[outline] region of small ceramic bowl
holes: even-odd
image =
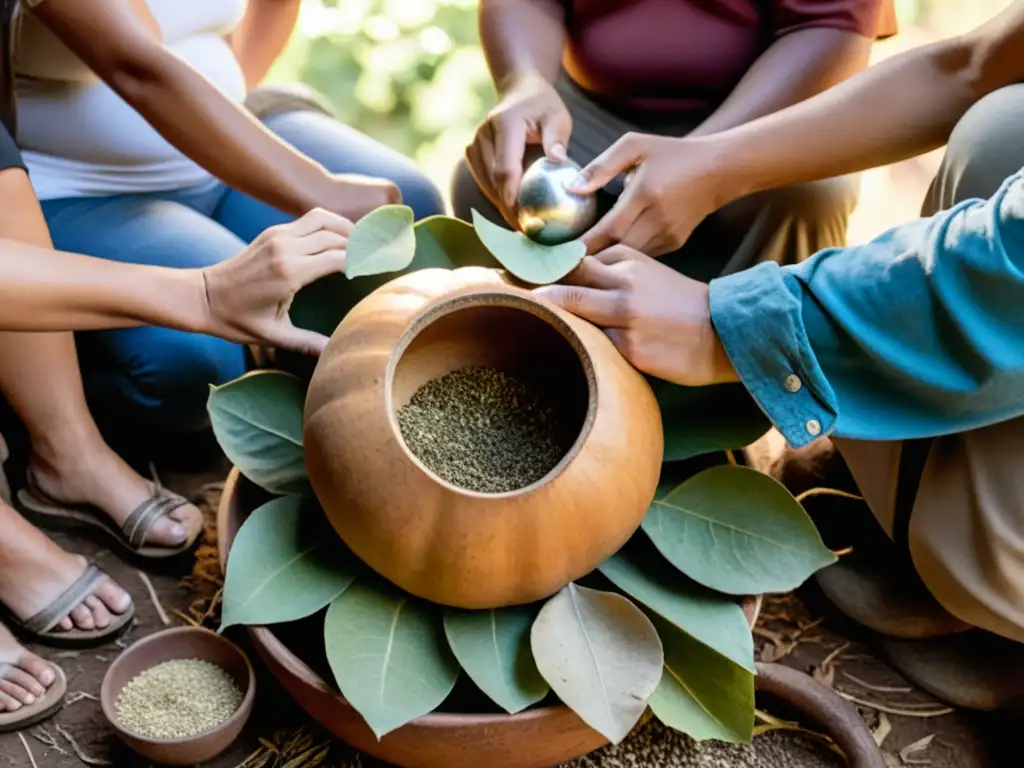
[[[254,670],[247,656],[234,644],[209,630],[193,627],[183,627],[158,632],[133,644],[120,655],[109,668],[103,680],[100,697],[104,716],[127,746],[152,762],[168,765],[193,765],[209,761],[227,749],[237,738],[252,712],[256,688]],[[123,687],[142,672],[164,662],[182,659],[197,659],[217,665],[230,675],[245,694],[241,705],[229,719],[215,728],[193,737],[174,739],[155,739],[141,736],[121,727],[117,718],[117,701]]]

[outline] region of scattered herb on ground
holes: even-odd
[[[156,739],[188,738],[208,731],[229,719],[242,703],[243,695],[231,677],[221,668],[211,663],[194,659],[166,661],[145,671],[134,678],[122,689],[117,702],[117,718],[122,727],[140,736]]]
[[[562,430],[555,411],[519,380],[494,368],[475,366],[456,370],[423,385],[398,412],[399,428],[409,449],[431,470],[450,483],[469,490],[488,493],[510,492],[525,487],[545,476],[565,455],[573,439]]]

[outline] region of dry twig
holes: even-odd
[[[160,601],[156,591],[151,581],[147,575],[141,571],[137,571],[138,576],[146,587],[150,598],[156,609],[160,619],[164,626],[170,626],[171,620],[167,614]]]
[[[91,766],[111,766],[114,764],[109,760],[91,757],[85,753],[70,734],[61,726],[57,724],[56,730],[69,744],[80,761]]]
[[[891,705],[877,702],[873,702],[856,697],[842,691],[835,691],[839,696],[855,704],[888,714],[920,718],[927,718],[943,716],[953,713],[954,709],[948,707],[930,710],[918,710],[913,708],[919,705],[913,704]],[[933,706],[925,704],[920,706]]]
[[[914,688],[907,686],[882,686],[872,684],[841,669],[841,674],[856,684],[868,690],[880,693],[900,693],[904,694],[913,692]]]
[[[881,748],[885,740],[891,732],[892,728],[891,722],[885,712],[880,712],[878,725],[872,732],[876,744]]]
[[[65,701],[65,707],[70,706],[84,700],[98,701],[97,697],[89,693],[82,691],[69,693]]]
[[[39,768],[34,758],[33,754],[25,737],[23,733],[19,732],[17,735],[21,741],[27,755],[31,764],[32,768]]]
[[[828,496],[848,499],[858,501],[864,501],[861,496],[836,489],[824,487],[810,489],[799,494],[796,498],[797,502],[802,503],[809,498],[821,496]]]

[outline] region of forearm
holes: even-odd
[[[843,437],[865,440],[901,440],[959,432],[1024,415],[1024,326],[1019,319],[1024,299],[1024,174],[1016,174],[990,201],[968,201],[933,217],[908,223],[862,246],[824,251],[798,267],[763,266],[711,282],[711,318],[727,353],[743,383],[790,442],[797,446],[832,431]]]
[[[150,325],[163,326],[202,333],[210,326],[203,275],[200,270],[181,270],[126,264],[48,249],[0,239],[0,328],[6,331],[35,332],[106,329]]]
[[[724,102],[689,135],[700,136],[720,132],[776,112],[813,96],[863,70],[870,54],[871,41],[862,35],[837,29],[813,28],[793,32],[780,38],[758,59]]]
[[[276,137],[240,105],[233,102],[200,73],[163,45],[146,8],[137,6],[138,0],[112,0],[96,5],[75,0],[45,0],[34,12],[69,48],[158,131],[164,139],[228,185],[296,216],[318,206],[319,194],[330,178],[321,166]]]
[[[560,0],[481,0],[479,15],[481,40],[490,71],[499,93],[503,93],[519,79],[526,77],[540,77],[553,84],[561,69],[562,54],[565,40],[565,4]]]
[[[245,76],[248,89],[253,89],[259,85],[284,50],[292,34],[300,12],[301,0],[250,0],[245,16],[231,36],[231,44]]]
[[[910,51],[879,64],[825,92],[782,111],[747,124],[700,140],[702,150],[716,158],[716,178],[710,183],[719,189],[722,203],[753,192],[851,173],[909,158],[944,145],[957,122],[972,105],[989,92],[1024,78],[1024,58],[1018,53],[1024,42],[1024,3],[1017,3],[990,23],[971,34]]]

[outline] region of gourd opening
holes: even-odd
[[[586,437],[596,413],[597,388],[592,360],[575,331],[553,311],[536,301],[510,293],[497,292],[462,295],[434,305],[414,320],[402,337],[390,360],[386,389],[392,427],[406,454],[425,471],[460,493],[501,494],[523,493],[554,478],[575,456]]]

